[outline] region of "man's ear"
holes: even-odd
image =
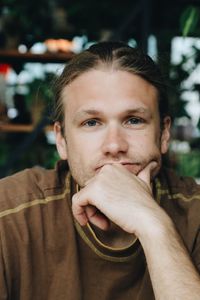
[[[169,116],[167,116],[162,120],[162,124],[161,141],[161,153],[164,154],[168,151],[170,138],[171,119]]]
[[[66,160],[67,158],[67,150],[65,137],[63,135],[62,129],[60,124],[59,122],[55,122],[54,127],[54,131],[56,142],[57,150],[61,159]]]

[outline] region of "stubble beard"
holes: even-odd
[[[99,162],[96,162],[92,163],[84,168],[83,168],[81,163],[69,158],[68,162],[71,174],[76,183],[82,188],[87,185],[88,182],[99,173],[96,169],[96,166],[106,164],[106,160],[96,160]],[[141,170],[145,168],[147,164],[151,161],[155,161],[159,164],[158,165],[156,169],[152,171],[151,178],[153,180],[159,172],[160,169],[162,164],[162,156],[157,154],[158,155],[152,155],[148,157],[150,158],[141,158],[134,159],[133,163],[134,165],[132,173],[137,176]]]

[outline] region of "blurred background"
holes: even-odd
[[[173,117],[172,140],[166,163],[176,169],[180,174],[194,176],[198,181],[200,177],[200,0],[175,0],[171,1],[147,0],[103,0],[99,1],[91,0],[57,0],[0,0],[0,178],[22,169],[36,165],[52,168],[58,159],[55,144],[50,117],[53,94],[51,87],[54,76],[62,71],[64,65],[75,53],[79,53],[96,41],[117,40],[125,41],[132,46],[139,46],[155,60],[162,68],[169,90],[170,109]]]

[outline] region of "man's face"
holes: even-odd
[[[62,136],[59,125],[55,124],[55,129],[58,151],[62,159],[67,159],[73,177],[80,186],[84,186],[88,180],[95,176],[102,167],[107,164],[111,164],[120,163],[131,172],[137,175],[149,162],[153,160],[158,162],[158,167],[154,172],[153,176],[157,173],[161,165],[161,154],[165,153],[168,147],[170,120],[166,119],[164,123],[164,128],[161,133],[158,105],[158,94],[156,88],[148,82],[140,77],[124,71],[98,70],[92,70],[81,75],[64,88],[63,97],[65,112],[65,137]]]

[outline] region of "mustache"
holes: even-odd
[[[139,157],[131,159],[129,158],[122,158],[118,159],[116,158],[104,160],[99,160],[95,165],[95,170],[97,170],[105,165],[112,164],[113,164],[132,165],[141,170],[142,169],[152,161],[160,162],[161,159],[159,155],[151,155],[151,156],[143,158],[144,157]]]
[[[132,165],[139,165],[141,164],[137,161],[123,160],[110,160],[106,161],[102,161],[96,165],[96,169],[97,169],[109,164],[116,164],[129,165],[127,164]]]

